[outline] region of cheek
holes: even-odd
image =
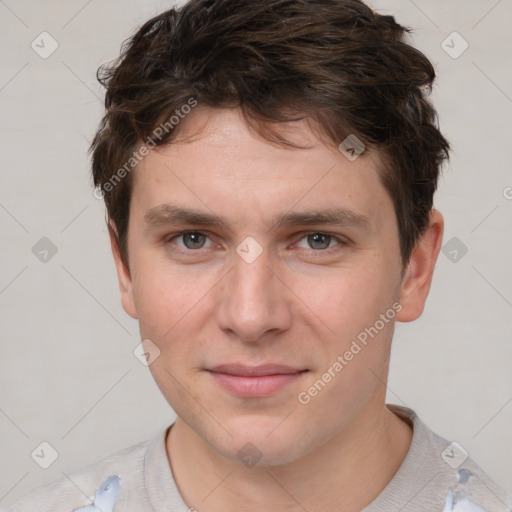
[[[326,300],[323,309],[327,323],[336,334],[335,341],[329,347],[329,360],[322,372],[330,370],[336,375],[330,388],[330,398],[341,404],[351,400],[350,396],[357,397],[355,401],[362,400],[371,393],[375,386],[379,386],[379,378],[383,379],[386,369],[398,306],[394,291],[398,282],[399,268],[390,268],[384,258],[374,258],[372,264],[351,272],[347,272],[336,286],[332,285],[329,290],[329,300]],[[333,367],[339,361],[338,356],[342,358],[341,366],[337,365],[337,373]],[[347,388],[352,391],[347,394]]]
[[[379,319],[380,315],[390,308],[394,300],[392,290],[396,283],[392,283],[389,272],[385,271],[383,263],[375,260],[371,264],[357,269],[337,269],[331,274],[316,282],[314,286],[310,282],[304,283],[303,292],[307,298],[306,303],[329,328],[331,332],[337,339],[346,341],[357,336],[359,332],[372,325]]]
[[[196,269],[171,266],[168,261],[147,257],[143,264],[138,266],[133,283],[133,291],[137,309],[141,339],[150,339],[159,349],[164,357],[159,362],[166,361],[166,367],[183,368],[189,365],[193,352],[200,352],[203,338],[201,334],[205,324],[211,316],[212,290],[218,278],[210,272]]]
[[[161,344],[172,335],[174,329],[186,315],[195,294],[194,287],[189,286],[185,280],[177,275],[173,275],[166,269],[156,263],[152,264],[150,259],[147,264],[138,266],[137,271],[134,275],[133,286],[134,299],[136,304],[139,322],[142,336],[155,340],[156,344]]]

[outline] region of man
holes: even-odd
[[[436,126],[436,114],[427,97],[436,74],[426,57],[403,41],[405,30],[391,17],[378,15],[358,0],[265,0],[258,2],[226,0],[192,0],[180,9],[172,9],[148,21],[128,42],[119,61],[103,69],[99,78],[106,87],[106,114],[92,144],[94,182],[106,202],[110,235],[124,310],[139,321],[143,345],[153,377],[177,416],[176,422],[153,439],[117,453],[19,501],[9,510],[198,511],[443,511],[511,511],[512,501],[458,446],[432,433],[411,410],[384,404],[394,322],[412,322],[422,314],[443,236],[443,217],[432,205],[440,169],[450,147]]]

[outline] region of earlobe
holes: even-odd
[[[397,320],[403,322],[407,322],[415,320],[422,314],[431,285],[435,266],[441,247],[444,227],[444,221],[441,213],[435,209],[430,212],[429,223],[423,234],[418,241],[410,257],[407,268],[402,281],[400,300],[402,309],[397,316]]]
[[[109,234],[112,252],[114,259],[117,273],[122,306],[126,313],[133,318],[137,320],[137,315],[133,292],[133,285],[130,270],[125,264],[121,257],[118,244],[117,229],[111,220],[108,225]]]

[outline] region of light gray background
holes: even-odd
[[[122,311],[104,220],[104,204],[93,197],[86,150],[102,114],[102,91],[94,78],[98,65],[117,56],[120,45],[143,21],[173,5],[169,2],[136,0],[84,1],[0,0],[0,89],[1,121],[0,226],[2,235],[0,278],[1,337],[0,414],[0,506],[6,505],[34,487],[54,480],[111,452],[150,437],[175,418],[146,369],[132,354],[139,340],[137,323]],[[461,444],[500,485],[512,492],[512,322],[511,251],[512,188],[510,148],[511,136],[511,32],[512,6],[510,0],[448,1],[370,1],[371,5],[414,28],[413,42],[433,60],[439,77],[433,97],[440,115],[441,127],[453,145],[452,159],[442,178],[435,205],[446,215],[445,243],[455,236],[469,249],[456,263],[441,253],[426,311],[420,321],[397,325],[389,386],[389,401],[411,407],[438,433]],[[42,470],[29,455],[43,441],[49,442],[60,455],[50,469]],[[30,46],[42,31],[48,31],[60,46],[51,56],[43,60]],[[440,45],[455,30],[470,44],[467,50],[455,60]],[[45,236],[59,249],[46,264],[35,257],[31,248]],[[452,53],[461,49],[461,41],[452,35],[447,41]]]

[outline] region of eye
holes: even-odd
[[[104,489],[106,491],[107,491],[111,488],[111,484],[107,484]]]
[[[186,231],[178,234],[169,239],[168,238],[168,242],[175,240],[182,240],[183,244],[175,243],[179,247],[185,250],[195,250],[205,248],[205,242],[208,237],[206,234],[196,231]]]
[[[338,237],[326,233],[318,232],[310,233],[303,236],[302,240],[306,240],[306,242],[309,246],[309,248],[316,252],[323,252],[330,253],[335,251],[340,248],[337,246],[343,246],[348,244],[344,240]],[[332,242],[338,242],[333,247],[331,244]],[[300,247],[301,242],[296,246]],[[308,247],[301,247],[308,249]]]
[[[348,245],[348,242],[341,237],[321,232],[310,232],[303,235],[299,242],[295,246],[308,250],[313,253],[319,253],[330,254],[340,249],[340,247]],[[164,243],[176,245],[182,253],[198,252],[202,249],[206,249],[215,245],[207,234],[199,231],[183,231],[185,232],[176,233],[167,237]],[[303,240],[309,245],[305,246]]]

